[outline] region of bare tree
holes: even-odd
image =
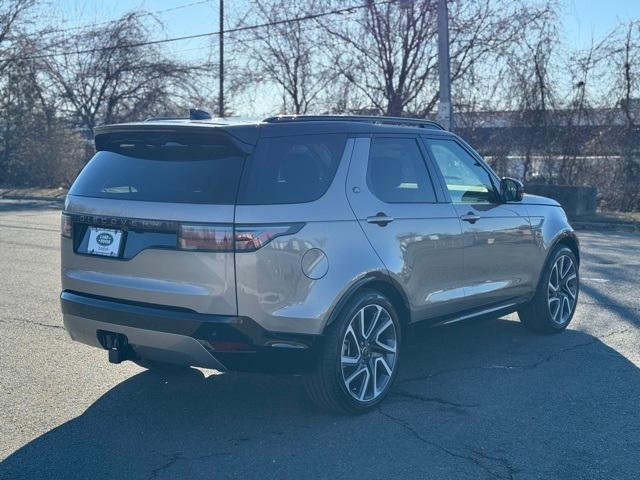
[[[640,208],[640,193],[636,185],[640,179],[640,149],[638,145],[639,136],[637,131],[640,118],[640,20],[621,25],[611,36],[607,52],[607,68],[613,75],[609,97],[615,99],[622,114],[622,125],[618,125],[621,160],[617,171],[616,180],[620,194],[618,205],[621,210],[626,211]]]
[[[252,0],[249,5],[250,13],[239,22],[239,27],[248,24],[267,24],[264,28],[240,34],[234,37],[239,46],[246,54],[250,81],[255,84],[269,83],[275,85],[282,95],[282,112],[298,114],[309,112],[313,107],[317,107],[318,101],[324,94],[327,86],[334,80],[335,74],[327,69],[326,64],[327,55],[323,55],[323,45],[319,38],[317,26],[304,21],[282,22],[288,19],[301,17],[316,11],[317,0],[306,0],[295,2],[284,0]]]
[[[362,12],[350,14],[349,20],[323,21],[323,25],[333,42],[329,51],[334,53],[335,70],[379,112],[392,115],[410,114],[423,117],[432,113],[438,100],[437,71],[436,0],[417,0],[401,5],[395,2],[378,2],[371,0]],[[541,15],[542,7],[533,7],[522,1],[492,0],[462,0],[452,3],[450,13],[451,80],[454,86],[454,101],[463,96],[455,89],[459,81],[461,85],[471,76],[483,75],[490,71],[480,65],[498,57],[504,47],[517,39],[522,25]],[[336,5],[336,1],[324,0],[324,11]]]
[[[601,129],[598,124],[602,116],[595,111],[597,99],[593,93],[597,88],[599,70],[606,55],[605,51],[606,39],[598,42],[592,39],[590,46],[583,50],[570,52],[565,62],[565,68],[570,80],[570,88],[565,102],[566,108],[559,117],[564,131],[562,138],[561,152],[562,156],[558,170],[558,181],[563,184],[580,184],[586,182],[583,156],[602,152],[601,141],[602,135],[595,133]]]
[[[640,22],[629,22],[613,36],[613,42],[610,49],[610,63],[615,73],[612,93],[619,98],[619,104],[624,115],[625,125],[629,128],[633,128],[638,120],[638,113],[634,106],[634,99],[640,98]]]
[[[476,104],[472,100],[475,93],[480,91],[483,96],[480,107],[488,104],[497,96],[501,101],[504,97],[499,88],[500,82],[496,80],[500,75],[509,51],[515,47],[528,35],[531,28],[553,12],[553,5],[544,2],[536,4],[519,0],[460,0],[452,3],[450,11],[451,79],[454,89],[454,101],[458,108],[463,108],[466,103]],[[420,113],[425,116],[430,113],[435,106],[438,96],[438,92],[434,85],[434,92]]]
[[[507,57],[506,80],[505,85],[512,103],[518,113],[513,119],[514,124],[528,132],[521,140],[520,153],[524,155],[522,179],[528,180],[532,172],[534,154],[547,156],[543,164],[546,171],[541,173],[546,176],[547,181],[553,174],[549,159],[553,149],[553,141],[554,136],[550,135],[550,126],[552,122],[553,110],[557,107],[555,87],[552,74],[553,55],[559,41],[555,13],[551,8],[534,19],[528,19],[527,24],[519,23],[520,33],[519,37],[506,52]]]
[[[35,4],[35,0],[0,0],[0,73],[4,72],[12,63],[16,55],[20,50],[15,47],[15,39],[20,36],[21,27],[29,20],[25,18],[29,9]]]
[[[48,57],[46,61],[47,71],[66,102],[64,108],[78,124],[92,132],[98,122],[110,123],[138,119],[145,116],[173,108],[170,94],[176,86],[184,87],[191,70],[189,66],[168,58],[154,45],[134,46],[150,39],[152,31],[141,19],[135,12],[127,15],[115,23],[86,31],[67,39],[64,54]],[[78,50],[78,45],[88,46],[91,48]]]
[[[56,96],[49,94],[39,60],[32,57],[38,50],[38,43],[25,34],[14,38],[14,57],[10,67],[5,70],[4,80],[0,92],[0,135],[2,139],[1,148],[2,154],[0,158],[1,172],[0,182],[18,186],[53,186],[68,185],[79,169],[84,159],[83,143],[81,138],[69,129],[64,119],[56,114],[58,104]]]
[[[0,135],[1,141],[0,172],[0,183],[6,183],[11,177],[13,154],[16,149],[21,132],[15,121],[29,121],[31,117],[31,111],[34,105],[32,90],[33,78],[31,65],[26,65],[19,59],[30,52],[24,31],[29,22],[28,13],[34,2],[30,0],[5,0],[0,2]]]
[[[336,72],[344,79],[377,111],[391,115],[400,115],[411,102],[416,100],[436,71],[437,63],[435,2],[430,0],[418,0],[411,6],[402,9],[395,3],[369,2],[364,10],[349,14],[346,19],[322,20],[322,25],[330,36],[330,48],[326,50],[333,53],[333,61]],[[337,3],[329,0],[323,3],[323,10],[334,9]]]

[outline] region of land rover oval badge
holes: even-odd
[[[101,232],[96,238],[97,243],[101,245],[102,246],[106,247],[112,244],[114,240],[113,236],[110,234],[105,232]]]

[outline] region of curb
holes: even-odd
[[[574,222],[570,221],[571,226],[576,230],[606,231],[604,230],[613,231],[640,232],[640,224],[634,223],[605,222]]]
[[[65,199],[67,194],[61,197],[54,197],[31,195],[20,195],[4,194],[0,195],[0,199],[13,200],[20,200],[41,201],[45,201],[57,203],[64,204]]]
[[[15,200],[43,201],[64,203],[68,190],[61,188],[30,188],[0,187],[0,199]]]

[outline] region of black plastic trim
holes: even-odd
[[[564,240],[569,239],[575,243],[576,247],[576,259],[578,263],[577,267],[579,268],[580,264],[580,246],[579,239],[573,230],[564,230],[557,235],[547,249],[547,251],[543,266],[539,273],[538,280],[536,283],[536,291],[540,287],[540,283],[544,277],[544,273],[553,257],[552,256],[555,250]]]
[[[293,373],[303,372],[312,366],[320,336],[316,335],[294,334],[268,331],[249,317],[241,316],[205,314],[182,308],[127,301],[69,291],[63,291],[60,296],[63,313],[106,323],[192,337],[200,342],[210,353],[229,369],[251,371]],[[243,345],[242,350],[224,350],[216,349],[216,342],[227,342]]]
[[[392,278],[380,273],[371,273],[371,274],[356,281],[351,285],[338,301],[332,311],[326,323],[325,328],[334,322],[345,306],[351,299],[358,290],[373,282],[381,282],[386,284],[391,288],[398,292],[406,311],[410,312],[408,299],[405,292]]]
[[[62,212],[63,216],[70,218],[72,225],[73,249],[75,254],[94,257],[96,256],[87,252],[88,238],[86,234],[89,227],[97,227],[121,230],[123,235],[119,255],[112,257],[104,256],[99,258],[106,258],[112,260],[128,261],[143,251],[149,249],[176,250],[186,252],[200,252],[231,253],[235,251],[235,233],[241,229],[258,229],[262,228],[288,226],[288,230],[276,234],[258,248],[240,250],[236,252],[241,254],[255,251],[265,246],[278,237],[296,234],[305,226],[305,222],[241,223],[236,224],[229,222],[214,223],[193,221],[182,222],[123,217],[107,216]],[[202,248],[194,249],[180,248],[179,242],[181,227],[191,225],[197,225],[226,228],[231,229],[233,247],[229,249],[208,249]]]

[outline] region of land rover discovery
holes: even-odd
[[[149,368],[203,367],[212,369],[294,373],[302,374],[311,399],[324,408],[363,413],[381,402],[393,386],[402,352],[402,340],[415,322],[445,323],[517,311],[523,326],[539,332],[558,332],[566,328],[574,315],[578,294],[579,244],[561,206],[551,199],[524,194],[522,184],[511,178],[499,178],[475,151],[460,138],[430,121],[390,117],[340,116],[280,116],[253,123],[190,119],[161,119],[96,128],[96,154],[79,175],[67,196],[61,222],[62,288],[61,303],[65,327],[74,340],[107,350],[110,362],[130,360]]]

